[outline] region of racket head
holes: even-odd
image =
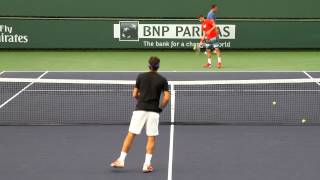
[[[201,51],[201,48],[200,43],[194,43],[193,46],[194,53],[195,51],[198,55]]]

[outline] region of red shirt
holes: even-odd
[[[202,30],[206,33],[210,30],[211,29],[216,27],[215,22],[210,19],[205,19],[203,23],[201,25]],[[216,29],[213,29],[208,35],[206,34],[206,37],[209,39],[216,38],[218,35],[216,31]]]

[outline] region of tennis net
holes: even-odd
[[[243,80],[189,81],[173,81],[169,82],[172,97],[170,103],[160,116],[161,124],[173,124],[197,125],[212,124],[235,125],[320,125],[320,79],[270,79],[268,80]],[[61,79],[32,79],[10,78],[0,78],[0,125],[44,125],[119,124],[128,124],[136,102],[131,94],[135,81],[110,80],[83,80]]]

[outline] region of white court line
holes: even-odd
[[[281,72],[285,73],[290,72],[299,73],[302,71],[273,71],[269,70],[261,71],[227,71],[219,70],[221,71],[205,70],[199,70],[195,71],[189,70],[182,71],[177,70],[165,71],[166,70],[162,71],[161,70],[157,72],[164,73],[170,73],[174,72],[181,73],[210,73],[229,72],[236,72],[247,73],[264,72],[271,72],[269,73],[276,72],[281,73]],[[131,73],[142,72],[146,72],[147,70],[140,70],[135,71],[49,71],[52,72],[81,72],[79,73],[84,72],[102,72],[109,73],[107,72],[113,73],[111,72],[118,73]]]
[[[303,83],[311,83],[320,82],[320,78],[316,78],[312,79],[308,78],[301,78],[297,79],[269,79],[247,80],[220,80],[202,81],[204,80],[196,81],[169,81],[169,85],[180,85],[178,86],[185,85],[231,85],[229,84],[237,85],[260,84],[276,84]],[[132,80],[89,80],[67,79],[42,79],[22,78],[0,78],[0,82],[12,82],[24,83],[22,82],[29,83],[33,82],[38,83],[43,83],[43,84],[47,83],[70,84],[86,84],[97,85],[101,84],[106,85],[115,84],[120,85],[118,84],[125,85],[134,85],[136,81]]]
[[[16,73],[21,73],[19,72],[23,73],[28,72],[30,73],[35,72],[36,73],[41,72],[45,72],[43,71],[30,71],[26,70],[18,71],[10,70],[5,72],[9,72],[13,73],[11,72]]]
[[[219,72],[226,73],[247,73],[255,73],[266,72],[275,73],[273,72],[280,73],[301,73],[301,71],[279,71],[265,70],[255,71],[257,70],[251,71],[231,71],[225,70],[227,71],[221,70],[217,71],[213,70],[198,70],[194,71],[190,70],[169,70],[171,71],[163,70],[165,71],[160,70],[157,72],[164,73],[174,73],[172,72],[181,73],[221,73]],[[73,73],[77,72],[81,73],[82,72],[93,73],[97,72],[96,73],[102,72],[100,73],[136,73],[146,72],[147,70],[126,71],[114,71],[110,70],[112,71],[49,71],[52,72],[57,73],[62,72],[69,73],[67,72]],[[320,71],[314,71],[316,72],[320,72]]]
[[[212,90],[213,89],[205,90],[194,90],[190,89],[192,90],[175,90],[175,92],[320,92],[320,88],[319,90],[305,89],[295,89],[297,90],[291,89],[293,90],[285,89],[259,89],[245,89],[241,90],[237,89],[230,89]],[[91,89],[59,89],[61,90],[55,89],[33,89],[31,90],[26,90],[24,91],[31,92],[132,92],[132,90],[121,90],[113,89],[115,90]]]
[[[307,71],[310,72],[320,73],[320,71]]]
[[[174,135],[174,125],[172,125],[174,124],[170,125],[170,137],[169,150],[169,154],[168,169],[168,180],[172,180],[172,176],[173,162],[173,151]]]
[[[168,180],[172,180],[172,176],[173,162],[173,155],[174,137],[174,124],[173,124],[175,121],[175,89],[174,85],[171,85],[171,118],[171,122],[172,124],[170,126],[170,135],[169,150],[168,167]]]
[[[312,89],[306,90],[301,89],[297,90],[288,90],[282,89],[284,90],[278,89],[279,90],[275,89],[266,90],[262,89],[261,90],[257,89],[249,89],[245,90],[233,89],[223,89],[219,90],[174,90],[177,92],[320,92],[320,88],[319,90],[310,90]]]
[[[311,79],[314,79],[312,76],[305,71],[302,72]],[[317,83],[320,87],[320,82],[316,82],[316,85]]]
[[[163,70],[165,71],[160,70],[157,72],[199,72],[211,73],[228,72],[250,72],[248,73],[255,72],[287,72],[292,72],[299,73],[302,71],[274,71],[270,70],[254,71],[225,71],[221,70],[217,71],[211,70],[198,70],[194,71],[190,70],[169,70],[171,71]],[[49,71],[52,72],[71,72],[69,73],[76,72],[113,72],[118,73],[116,72],[123,73],[129,73],[134,72],[132,73],[139,72],[144,72],[148,70],[146,68],[146,70],[124,71],[118,71],[114,70],[106,71]]]
[[[5,71],[1,71],[3,72],[0,72],[0,74],[1,76],[4,72],[5,74]]]
[[[221,70],[217,71],[211,70],[213,71],[207,70],[200,71],[202,70],[194,71],[189,70],[183,71],[176,70],[166,71],[161,71],[161,70],[158,72],[163,73],[170,73],[174,72],[181,73],[219,73],[221,72],[226,73],[232,72],[233,73],[239,72],[244,73],[252,73],[267,72],[274,73],[272,72],[281,73],[301,73],[301,71],[277,71],[267,70],[255,71],[257,70],[251,71],[231,71],[225,70],[227,71]],[[107,71],[109,70],[103,71],[80,71],[74,70],[76,71],[48,71],[50,72],[57,73],[61,72],[62,73],[82,73],[80,72],[89,73],[133,73],[146,72],[147,70],[128,71]],[[44,72],[42,71],[5,71],[8,72],[18,72],[16,73],[23,72]],[[310,72],[320,72],[320,70],[318,71],[307,71]]]
[[[30,83],[26,86],[13,96],[6,101],[0,105],[0,109],[2,108],[11,101],[23,92],[32,85],[35,83],[33,82]],[[40,76],[36,79],[41,79],[44,75],[48,73],[48,71],[45,72]]]
[[[102,20],[110,20],[119,21],[123,20],[130,21],[165,21],[163,22],[172,21],[195,21],[196,23],[197,19],[195,18],[172,18],[168,19],[154,18],[131,18],[133,17],[127,18],[122,18],[102,17],[38,17],[30,16],[32,17],[16,16],[2,16],[0,19],[12,19],[17,20],[15,19],[22,20],[56,20],[87,20],[91,21]],[[304,19],[297,19],[283,18],[285,19],[279,18],[219,18],[216,20],[223,21],[237,21],[254,22],[258,21],[259,22],[318,22],[320,21],[318,18]]]
[[[129,90],[120,90],[115,89],[111,90],[112,89],[108,90],[98,89],[72,89],[74,90],[70,89],[59,89],[61,90],[57,89],[33,89],[31,90],[26,90],[24,91],[31,92],[130,92],[131,94],[132,90],[131,89]]]

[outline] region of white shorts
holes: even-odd
[[[140,134],[145,124],[146,128],[146,132],[147,136],[155,136],[159,135],[158,127],[159,125],[159,113],[153,112],[144,111],[140,110],[136,110],[138,111],[134,111],[132,117],[129,128],[129,132],[133,133],[134,134]]]

